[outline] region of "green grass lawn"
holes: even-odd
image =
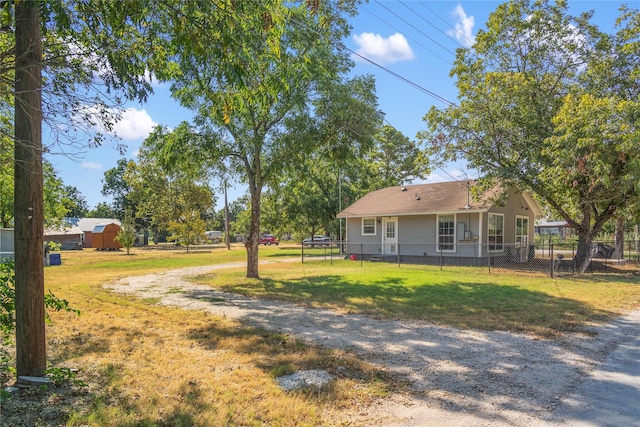
[[[362,268],[359,263],[335,259],[331,262],[317,262],[265,265],[260,268],[261,280],[246,280],[244,269],[236,269],[198,277],[195,281],[231,292],[263,298],[282,300],[317,307],[328,307],[351,313],[363,313],[384,319],[418,319],[451,326],[493,330],[507,330],[550,336],[566,331],[573,331],[591,321],[603,321],[630,309],[640,307],[640,277],[636,271],[566,277],[554,280],[543,275],[488,273],[486,268],[458,267],[442,270],[438,267],[376,263],[365,263]]]

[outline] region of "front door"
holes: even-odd
[[[383,255],[396,255],[398,250],[397,245],[398,241],[397,234],[397,217],[389,217],[387,218],[383,218],[383,230],[382,235],[383,239],[382,246]]]

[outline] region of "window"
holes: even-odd
[[[362,221],[362,235],[376,235],[376,219],[374,218],[363,218]]]
[[[489,251],[503,251],[504,226],[504,215],[498,214],[489,214],[488,219],[488,233]]]
[[[437,233],[438,241],[438,251],[455,251],[455,239],[455,215],[438,215],[438,229]]]
[[[526,246],[529,241],[528,237],[529,237],[529,217],[524,217],[516,216],[516,223],[515,244],[522,246]]]

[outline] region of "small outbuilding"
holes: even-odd
[[[83,248],[94,248],[92,234],[95,227],[100,224],[114,223],[120,226],[121,222],[114,218],[64,218],[66,223],[71,226],[77,226],[83,233]]]
[[[112,223],[97,224],[92,231],[92,247],[93,247],[99,250],[110,250],[119,249],[123,246],[115,239],[120,229],[120,225],[112,222]]]
[[[48,228],[44,230],[44,241],[49,242],[53,242],[60,245],[60,249],[65,250],[81,250],[83,247],[83,241],[84,233],[77,226],[65,226],[63,227],[58,227]]]

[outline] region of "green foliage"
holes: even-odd
[[[589,244],[604,224],[619,211],[638,205],[640,194],[636,178],[640,173],[640,152],[632,147],[640,134],[637,99],[640,89],[630,78],[640,72],[637,60],[640,18],[637,10],[624,9],[619,24],[626,23],[616,35],[605,34],[589,22],[591,13],[575,17],[568,14],[567,2],[534,1],[522,0],[501,4],[490,17],[485,31],[480,31],[472,49],[459,49],[452,74],[457,80],[460,102],[443,110],[435,107],[426,115],[430,130],[420,135],[429,145],[429,152],[438,164],[463,159],[482,175],[480,189],[501,185],[505,188],[514,185],[523,190],[529,190],[574,228],[582,245],[577,256],[580,270],[587,268]]]
[[[201,138],[187,123],[181,123],[175,130],[171,131],[158,125],[144,142],[139,153],[139,163],[129,162],[123,178],[130,190],[128,197],[137,207],[137,216],[146,219],[155,233],[168,230],[170,223],[191,215],[192,210],[199,211],[200,217],[205,218],[213,211],[214,200],[213,195],[207,183],[209,162],[202,156],[197,154],[196,143]]]
[[[87,217],[92,218],[115,218],[115,213],[107,203],[103,202],[99,202],[93,210],[91,210],[87,213]]]
[[[64,186],[64,195],[63,202],[67,210],[64,215],[66,217],[86,217],[89,210],[86,200],[75,186]]]
[[[15,326],[15,289],[14,266],[13,262],[7,261],[0,262],[0,332],[2,336],[2,340],[5,345],[10,342],[10,338]]]
[[[55,243],[57,242],[49,241],[51,242],[46,242],[46,245],[50,252],[51,251],[60,251],[62,247],[63,246],[59,243]]]
[[[15,303],[15,271],[14,262],[5,260],[0,263],[0,337],[5,346],[12,344],[12,335],[15,329],[16,324]],[[45,308],[56,311],[62,311],[62,310],[80,315],[80,311],[70,306],[68,301],[57,297],[50,291],[45,294],[44,299]],[[6,371],[8,368],[9,357],[8,353],[0,351],[0,371]],[[45,319],[50,322],[49,314],[45,312]]]
[[[124,219],[122,225],[115,238],[126,250],[126,253],[129,254],[131,249],[134,245],[136,237],[136,231],[135,222],[130,210],[125,210]]]
[[[44,372],[51,380],[53,384],[57,386],[65,384],[71,384],[75,386],[82,387],[86,387],[87,385],[84,381],[77,379],[77,372],[76,372],[69,368],[63,367],[50,367]]]
[[[125,211],[128,210],[132,211],[133,215],[136,215],[135,203],[130,200],[129,195],[131,188],[125,180],[125,175],[129,163],[133,162],[122,158],[117,161],[117,166],[104,172],[103,187],[101,193],[105,196],[109,196],[113,199],[111,210],[115,213],[115,217],[121,220],[124,220]]]
[[[375,104],[371,79],[356,78],[347,83],[341,83],[352,64],[347,51],[336,41],[348,34],[349,29],[344,15],[355,13],[355,1],[327,2],[310,7],[304,2],[294,3],[277,0],[233,2],[233,13],[210,3],[178,3],[171,17],[158,21],[157,55],[151,69],[160,79],[172,81],[172,94],[182,105],[196,112],[196,119],[203,136],[187,142],[199,152],[201,158],[224,159],[224,171],[247,183],[251,200],[251,217],[249,225],[247,276],[258,277],[258,241],[260,230],[260,210],[262,191],[266,184],[277,180],[278,175],[292,160],[321,146],[338,157],[350,151],[369,135],[370,120],[356,120],[363,117],[378,117],[375,108],[365,108]],[[316,123],[311,124],[324,134],[304,133],[313,108],[318,112]]]

